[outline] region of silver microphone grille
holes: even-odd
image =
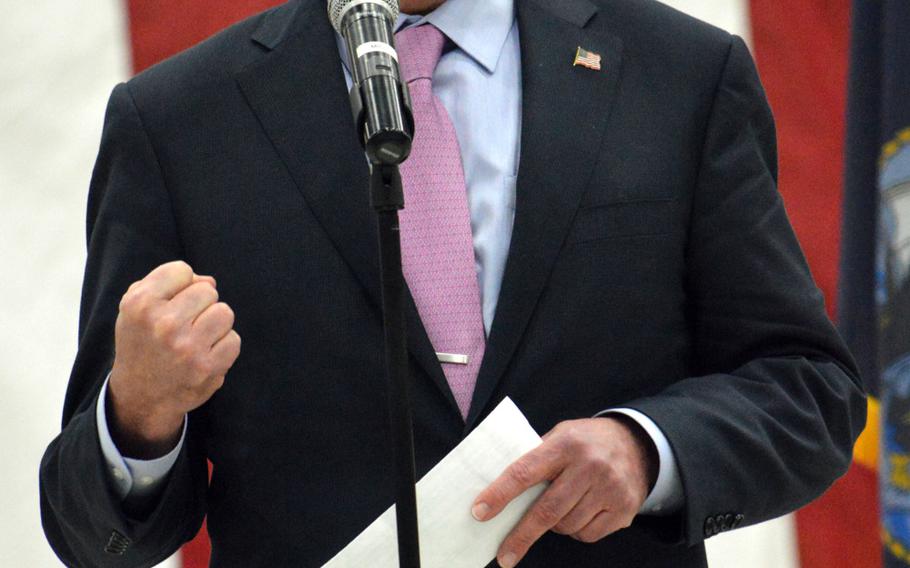
[[[347,11],[358,5],[367,4],[374,4],[386,10],[391,16],[393,23],[397,18],[399,14],[399,4],[398,0],[328,0],[328,12],[329,18],[334,28],[338,33],[342,33],[341,27],[343,18]]]

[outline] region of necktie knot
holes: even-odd
[[[441,56],[446,36],[437,28],[430,23],[418,26],[410,27],[395,34],[396,50],[399,56],[401,71],[407,84],[419,79],[427,79],[431,80],[436,66]]]

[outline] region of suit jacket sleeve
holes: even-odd
[[[199,438],[191,420],[185,443],[161,495],[150,511],[126,511],[111,485],[100,446],[95,411],[98,394],[113,361],[114,328],[120,298],[131,283],[142,278],[155,266],[182,257],[182,249],[162,172],[127,85],[119,85],[113,92],[107,110],[100,152],[92,177],[87,216],[88,259],[84,280],[80,318],[79,348],[66,395],[61,434],[48,446],[40,467],[40,500],[42,521],[47,538],[58,556],[69,566],[151,566],[165,559],[198,531],[205,513],[206,462],[197,442]]]
[[[813,282],[776,187],[776,146],[773,120],[748,50],[739,38],[734,38],[718,83],[707,129],[698,179],[693,201],[687,253],[687,292],[691,311],[694,377],[681,380],[659,394],[624,405],[639,410],[654,420],[672,443],[686,495],[682,532],[690,545],[735,526],[760,522],[792,511],[822,493],[850,465],[853,443],[865,425],[865,399],[854,362],[825,314],[823,297]]]

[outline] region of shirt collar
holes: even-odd
[[[396,32],[405,27],[427,23],[433,24],[463,51],[491,73],[495,71],[499,58],[515,19],[514,0],[448,0],[432,12],[424,16],[400,14],[395,27]]]

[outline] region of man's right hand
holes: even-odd
[[[202,405],[223,385],[225,375],[240,353],[240,337],[233,329],[234,315],[230,307],[219,300],[213,277],[196,275],[187,263],[176,261],[159,266],[141,280],[132,284],[121,300],[115,331],[115,358],[109,382],[108,401],[108,420],[112,436],[122,455],[140,459],[151,459],[167,453],[178,442],[186,413]]]

